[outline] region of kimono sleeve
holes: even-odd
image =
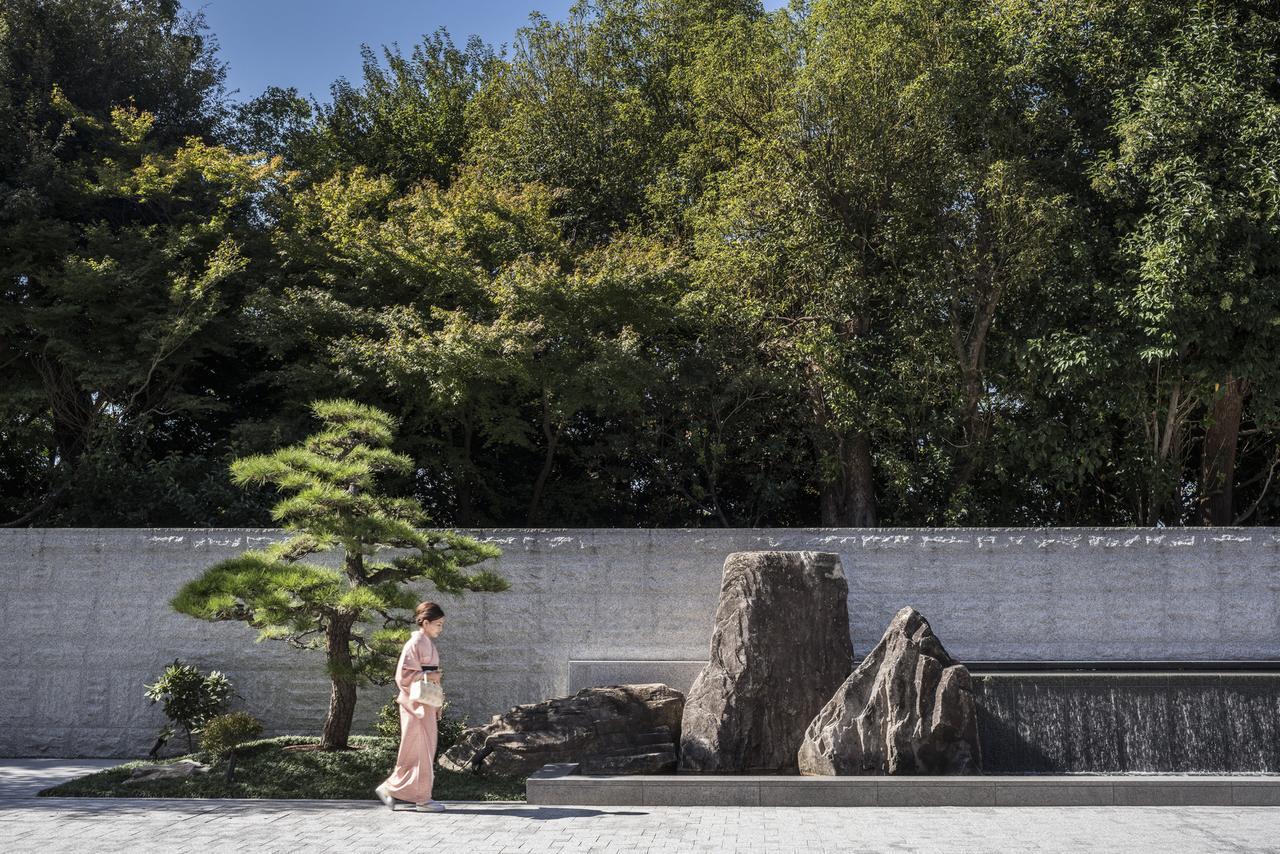
[[[405,644],[397,665],[396,680],[399,689],[396,700],[402,707],[419,717],[423,716],[421,708],[410,700],[410,692],[413,682],[421,676],[421,668],[422,664],[418,645],[412,638]]]

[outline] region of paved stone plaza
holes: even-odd
[[[116,851],[237,852],[453,851],[480,854],[487,852],[840,852],[1089,852],[1273,852],[1280,849],[1280,809],[1191,807],[1108,808],[824,808],[536,807],[519,804],[453,804],[445,814],[393,813],[373,802],[186,801],[9,799],[0,803],[0,835],[6,852]]]
[[[0,851],[51,854],[72,850],[99,852],[321,852],[430,850],[487,854],[491,852],[867,852],[1114,852],[1280,852],[1280,808],[1246,807],[862,808],[726,807],[540,807],[514,803],[456,803],[444,814],[392,812],[373,801],[214,801],[122,799],[50,799],[33,797],[39,789],[112,763],[80,760],[1,760],[0,765]]]
[[[542,807],[511,803],[457,803],[441,814],[393,812],[375,802],[283,802],[267,800],[49,799],[34,796],[42,788],[114,763],[7,758],[0,762],[0,850],[58,854],[62,851],[235,851],[400,851],[413,848],[483,854],[511,851],[646,851],[665,854],[692,851],[886,851],[940,854],[944,851],[1056,851],[1073,854],[1088,851],[1280,851],[1280,808],[1248,807],[797,808],[793,807]]]

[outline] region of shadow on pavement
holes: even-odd
[[[456,815],[491,815],[543,821],[602,816],[640,816],[650,814],[643,811],[618,811],[576,807],[553,807],[549,806],[531,807],[527,806],[497,807],[472,807],[468,804],[449,804],[449,812]]]
[[[122,764],[125,760],[6,759],[0,761],[0,801],[17,798],[34,797],[39,791],[82,776]]]
[[[237,815],[320,814],[341,810],[391,811],[375,800],[321,800],[118,798],[101,798],[31,797],[9,799],[0,803],[0,813],[33,812],[57,813],[68,819],[167,813],[176,817],[210,814]],[[496,816],[538,821],[605,816],[640,816],[650,814],[643,811],[625,811],[576,807],[531,806],[520,803],[502,804],[478,802],[447,802],[447,811],[441,815],[463,816],[472,815]],[[396,814],[411,816],[424,815],[410,810],[395,810]]]

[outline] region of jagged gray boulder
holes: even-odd
[[[813,775],[950,774],[977,774],[981,767],[975,703],[968,669],[951,659],[921,613],[909,607],[898,612],[879,643],[810,723],[796,757],[801,774]]]
[[[551,763],[578,763],[582,773],[633,774],[673,772],[677,767],[677,750],[684,695],[663,684],[637,684],[583,689],[573,696],[513,707],[509,712],[494,717],[488,725],[467,729],[456,744],[439,759],[439,764],[448,770],[526,776]]]
[[[797,750],[808,723],[854,667],[847,608],[848,586],[837,554],[817,552],[745,552],[732,554],[725,560],[721,592],[711,640],[710,661],[695,680],[685,704],[681,738],[681,768],[693,771],[795,771]]]

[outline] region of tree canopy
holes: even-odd
[[[755,0],[580,0],[562,21],[534,15],[505,55],[438,30],[407,51],[366,46],[362,73],[315,102],[275,87],[239,105],[228,100],[212,34],[170,0],[10,0],[0,17],[0,524],[261,524],[272,518],[265,497],[233,488],[226,464],[307,436],[310,400],[347,397],[395,414],[408,485],[432,526],[1087,525],[1280,524],[1280,282],[1280,11],[1261,1],[812,0],[767,13]]]

